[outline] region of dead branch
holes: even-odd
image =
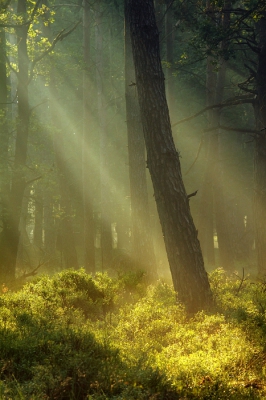
[[[194,114],[190,116],[176,122],[177,123],[172,124],[172,127],[174,127],[182,123],[187,122],[201,115],[209,110],[216,109],[221,109],[227,107],[239,105],[244,104],[253,104],[255,100],[255,99],[250,97],[246,98],[238,99],[235,101],[226,101],[222,103],[218,104],[213,104],[215,105],[208,106]]]
[[[198,191],[197,189],[196,191],[188,195],[187,194],[187,199],[189,199],[194,196],[196,196],[196,195]]]

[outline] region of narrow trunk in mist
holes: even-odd
[[[43,203],[43,216],[44,238],[44,251],[46,260],[49,264],[49,267],[53,267],[55,263],[56,255],[56,232],[55,219],[53,214],[54,200],[52,194],[48,191],[46,191],[44,196]]]
[[[9,136],[7,118],[7,98],[8,94],[7,85],[6,57],[6,43],[5,32],[2,28],[0,31],[0,144],[1,142],[0,151],[0,173],[1,177],[0,196],[1,218],[1,223],[5,229],[8,212],[9,198],[9,184],[8,157],[8,152]],[[4,240],[5,230],[0,234],[0,245],[2,246]],[[2,262],[2,255],[0,255],[0,264],[1,270],[3,269]],[[1,254],[3,250],[1,247]]]
[[[23,197],[26,184],[25,172],[24,170],[26,165],[30,114],[28,95],[28,70],[29,64],[27,50],[27,40],[28,24],[24,24],[16,29],[17,37],[18,64],[17,83],[17,102],[18,110],[16,128],[15,149],[14,164],[8,202],[8,206],[6,210],[6,214],[3,220],[3,228],[1,233],[0,250],[0,274],[1,280],[6,279],[11,280],[15,280],[16,263],[20,234],[19,227]],[[27,18],[27,6],[26,0],[18,0],[17,7],[17,13],[23,20]]]
[[[266,14],[265,11],[258,23],[259,45],[260,51],[258,57],[258,67],[256,76],[257,96],[257,100],[255,108],[256,124],[259,132],[256,136],[255,144],[254,163],[254,211],[255,239],[257,255],[258,272],[261,276],[266,274],[266,207]]]
[[[65,154],[64,132],[66,128],[63,126],[63,117],[58,107],[59,101],[56,95],[55,82],[52,71],[50,80],[51,92],[51,98],[50,102],[51,106],[51,117],[54,128],[54,144],[55,160],[58,173],[60,196],[60,228],[58,242],[60,248],[63,254],[64,260],[65,268],[71,268],[78,269],[78,262],[72,220],[73,209],[72,211],[71,193],[68,181],[69,181],[68,171],[66,165]]]
[[[128,20],[125,17],[125,87],[126,109],[127,132],[128,138],[129,172],[130,187],[131,207],[131,226],[132,248],[132,258],[136,268],[145,270],[151,278],[157,277],[156,268],[156,262],[154,252],[150,220],[146,173],[145,144],[136,89],[135,78],[135,74],[130,36]]]
[[[83,57],[84,61],[83,82],[83,130],[82,163],[83,206],[84,241],[84,266],[87,272],[94,273],[95,271],[95,257],[94,234],[95,229],[94,225],[93,210],[93,199],[92,176],[93,172],[92,170],[93,166],[91,161],[92,141],[93,139],[91,131],[92,128],[91,123],[91,114],[90,105],[92,98],[90,79],[90,66],[91,62],[90,53],[90,7],[89,0],[83,0]]]
[[[214,217],[213,194],[214,166],[216,162],[216,146],[217,136],[216,132],[210,132],[205,143],[207,147],[207,157],[202,187],[199,193],[200,195],[200,209],[198,223],[199,238],[204,256],[209,266],[215,266],[214,239]],[[214,104],[216,81],[216,74],[213,67],[213,58],[208,55],[207,62],[206,85],[206,107]],[[212,123],[212,113],[210,110],[208,113],[209,127]]]
[[[220,265],[225,269],[232,269],[234,262],[234,253],[230,239],[228,217],[227,211],[225,207],[223,174],[223,170],[221,156],[221,151],[220,134],[219,129],[217,129],[216,136],[216,162],[214,170],[214,176],[213,187],[214,195],[215,215],[216,227],[219,250]],[[217,82],[215,103],[217,104],[222,102],[225,82],[226,68],[226,62],[221,59],[220,66],[217,78]],[[220,114],[219,110],[213,110],[213,126],[218,126],[220,123]]]
[[[52,59],[51,61],[49,92],[50,100],[50,108],[51,112],[50,116],[54,131],[53,140],[56,168],[57,166],[60,195],[60,210],[61,214],[60,219],[60,228],[57,240],[58,245],[63,254],[65,267],[70,268],[78,269],[79,265],[76,251],[75,238],[73,230],[72,217],[73,212],[71,198],[71,190],[69,186],[69,179],[67,166],[65,156],[65,141],[64,136],[66,129],[65,117],[61,112],[60,102],[58,97],[57,90],[55,73]],[[51,29],[49,23],[46,24],[46,36],[52,41]]]
[[[34,244],[37,248],[41,249],[42,248],[43,240],[42,236],[43,230],[43,194],[39,184],[35,184],[34,203],[35,210],[34,217]]]
[[[130,25],[131,38],[136,75],[136,81],[147,152],[147,164],[151,175],[158,212],[163,232],[174,288],[178,294],[179,300],[185,304],[188,312],[193,313],[209,307],[212,300],[211,292],[196,231],[189,208],[189,202],[182,179],[179,155],[175,147],[172,135],[168,108],[166,100],[164,78],[160,59],[159,46],[159,34],[156,24],[153,0],[126,0],[126,12]]]
[[[216,128],[210,134],[208,140],[208,147],[207,160],[204,180],[201,201],[201,214],[199,226],[200,235],[200,239],[203,243],[204,252],[209,264],[215,265],[213,237],[213,211],[214,209],[215,220],[219,249],[220,264],[223,268],[227,269],[233,266],[234,255],[230,239],[228,228],[228,216],[225,209],[224,191],[223,182],[223,172],[221,156],[221,150],[220,131],[216,127],[220,125],[220,119],[221,117],[219,109],[212,109],[208,114],[210,127]],[[226,62],[221,55],[219,62],[219,70],[216,74],[213,57],[209,56],[207,60],[207,77],[206,81],[207,97],[207,106],[221,103],[223,99],[226,73]],[[224,13],[222,16],[222,28],[227,30],[230,20],[230,13]],[[208,0],[206,5],[214,20],[213,10]],[[225,1],[224,5],[224,9],[230,9],[231,1]],[[227,41],[221,43],[221,51],[226,51]]]
[[[103,48],[103,42],[102,19],[103,14],[102,7],[102,2],[96,3],[96,15],[95,37],[96,43],[95,42],[96,51],[96,77],[98,108],[98,114],[100,137],[100,174],[101,198],[100,202],[101,206],[101,245],[102,269],[106,269],[110,264],[112,260],[112,243],[111,220],[111,211],[110,198],[111,194],[109,184],[109,168],[108,164],[109,160],[109,141],[107,133],[106,108],[106,103],[104,93],[103,81],[104,71]]]

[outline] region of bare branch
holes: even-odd
[[[227,107],[239,105],[244,104],[253,104],[255,100],[254,98],[249,97],[247,98],[239,99],[235,101],[226,101],[223,103],[211,105],[206,107],[193,115],[192,115],[181,120],[171,125],[174,127],[180,124],[191,120],[201,115],[207,111],[209,110],[216,109],[221,109]]]
[[[196,191],[188,195],[187,194],[187,199],[192,198],[190,197],[196,196],[196,195],[198,191],[197,189]]]
[[[53,41],[50,47],[46,50],[39,56],[35,58],[32,62],[31,67],[29,79],[29,82],[27,83],[30,83],[33,77],[33,72],[36,65],[41,60],[50,53],[52,52],[58,42],[63,40],[74,31],[81,22],[81,18],[71,29],[66,32],[65,33],[65,29],[64,29],[58,33],[58,34]]]
[[[34,178],[26,182],[25,181],[25,186],[26,186],[42,178],[42,175],[39,176]]]

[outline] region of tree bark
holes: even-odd
[[[128,21],[125,18],[125,86],[126,108],[127,133],[128,137],[129,172],[131,207],[131,227],[132,249],[132,257],[133,263],[137,269],[142,269],[146,271],[150,278],[157,278],[156,263],[153,245],[149,211],[149,205],[146,174],[145,144],[136,89],[135,78],[135,74]]]
[[[175,147],[172,135],[168,108],[166,100],[164,79],[159,52],[159,33],[156,25],[153,0],[126,0],[126,13],[130,24],[131,38],[136,75],[136,81],[147,152],[147,164],[151,175],[158,212],[163,233],[170,267],[174,286],[180,301],[184,303],[188,312],[193,313],[209,307],[212,301],[211,292],[195,227],[190,213],[189,202],[182,179],[179,155]]]
[[[167,67],[165,71],[166,75],[166,85],[167,101],[171,118],[173,114],[174,110],[175,98],[174,94],[175,84],[175,80],[173,75],[174,53],[174,31],[173,16],[173,12],[172,8],[173,2],[172,0],[167,0],[166,3],[167,11],[166,9],[165,21],[166,53],[166,57]]]

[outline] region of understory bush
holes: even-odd
[[[145,399],[158,400],[193,399],[264,399],[266,395],[266,317],[266,283],[251,281],[235,275],[228,277],[223,270],[219,269],[210,274],[210,280],[217,307],[216,312],[211,314],[201,312],[189,319],[183,307],[176,302],[176,295],[171,286],[161,281],[146,287],[139,273],[120,274],[116,279],[112,279],[106,274],[97,274],[94,278],[82,271],[67,270],[52,277],[44,276],[26,285],[16,293],[3,286],[0,302],[0,399],[96,399],[138,400]]]

